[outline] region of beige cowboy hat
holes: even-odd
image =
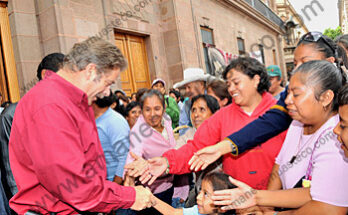
[[[183,71],[184,79],[184,80],[175,84],[174,84],[173,88],[179,88],[189,83],[196,81],[207,81],[208,77],[210,77],[210,75],[208,74],[204,74],[204,72],[202,69],[198,68],[188,68]]]

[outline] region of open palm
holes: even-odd
[[[141,183],[143,184],[147,183],[150,185],[160,176],[166,171],[167,167],[167,163],[166,158],[162,157],[154,157],[156,158],[149,159],[148,162],[148,169],[140,178]]]
[[[203,170],[208,166],[213,163],[221,157],[221,152],[217,146],[215,145],[211,146],[209,146],[200,150],[194,154],[194,156],[189,160],[190,169],[194,171]]]

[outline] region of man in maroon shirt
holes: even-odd
[[[91,104],[98,97],[106,96],[110,91],[110,85],[114,83],[120,72],[126,68],[126,61],[118,48],[110,43],[100,39],[93,37],[83,42],[75,44],[71,51],[64,59],[63,68],[41,81],[27,93],[19,102],[14,117],[9,146],[11,167],[18,187],[18,192],[10,201],[10,207],[20,214],[32,213],[37,214],[75,214],[85,212],[108,212],[120,208],[131,208],[135,210],[140,210],[151,206],[151,193],[143,187],[125,187],[106,180],[106,166],[102,148],[98,136]]]

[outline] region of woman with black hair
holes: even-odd
[[[229,135],[226,139],[214,145],[198,151],[192,158],[192,164],[191,168],[195,168],[199,169],[213,162],[225,154],[232,154],[236,156],[251,148],[252,148],[287,129],[292,121],[291,117],[289,116],[285,101],[288,94],[287,87],[281,94],[280,98],[275,106],[274,106],[261,117],[250,123],[238,131]],[[305,62],[316,60],[325,60],[335,65],[345,76],[344,67],[345,64],[342,60],[342,51],[338,51],[343,48],[341,48],[332,40],[319,32],[309,32],[301,37],[294,53],[294,59],[295,69]]]
[[[228,91],[228,87],[225,81],[221,80],[214,80],[208,84],[207,89],[207,94],[213,96],[219,103],[220,107],[223,107],[228,105],[232,102],[232,98]]]
[[[210,118],[214,113],[220,109],[218,101],[213,97],[209,95],[198,95],[194,97],[193,96],[190,110],[191,116],[191,121],[193,126],[188,129],[185,134],[179,137],[176,141],[176,149],[180,148],[188,142],[188,141],[193,139],[196,131],[204,121]],[[172,206],[176,208],[179,207],[183,207],[187,198],[189,197],[189,205],[192,205],[195,201],[197,192],[200,188],[202,176],[196,175],[196,178],[194,190],[196,192],[190,192],[190,197],[189,194],[189,175],[176,175],[174,179],[174,188],[173,201]]]
[[[345,35],[341,35],[337,37],[336,37],[334,41],[339,45],[344,48],[347,53],[348,56],[348,34],[343,34]]]
[[[169,171],[174,170],[173,174],[183,174],[192,171],[198,171],[200,168],[189,168],[188,161],[196,151],[205,146],[213,145],[222,140],[230,133],[238,130],[248,123],[257,118],[264,113],[271,107],[275,105],[276,101],[271,94],[267,92],[270,85],[266,69],[258,60],[248,57],[244,57],[233,60],[224,72],[224,76],[229,86],[229,92],[233,99],[233,103],[227,106],[222,108],[207,120],[203,122],[197,130],[193,140],[192,140],[177,150],[169,150],[162,155],[168,159],[169,167]],[[256,149],[252,149],[237,157],[230,155],[223,156],[223,172],[241,180],[248,181],[254,188],[263,189],[267,189],[267,181],[270,174],[276,157],[280,149],[285,136],[284,133],[264,143]],[[150,164],[156,165],[157,159],[153,160],[149,160]],[[162,158],[167,166],[167,160]],[[158,175],[155,172],[150,175]],[[145,181],[149,178],[143,177]]]
[[[125,117],[131,129],[133,127],[136,122],[138,118],[141,114],[141,107],[140,103],[136,102],[137,101],[132,101],[126,106],[125,111]]]
[[[348,177],[348,163],[342,156],[343,152],[333,130],[339,121],[338,111],[338,92],[346,80],[344,74],[328,61],[310,61],[303,64],[295,70],[293,76],[290,80],[288,95],[285,101],[290,115],[293,120],[290,126],[282,148],[276,160],[267,191],[255,191],[255,195],[251,196],[245,204],[231,207],[260,206],[286,207],[297,209],[295,213],[286,212],[278,214],[340,214],[344,215],[347,213],[348,185],[346,181]],[[214,198],[216,205],[226,205],[238,198],[241,190],[251,190],[249,186],[233,179],[238,188],[233,190],[216,192]]]
[[[133,167],[143,166],[144,162],[137,162],[138,158],[149,159],[153,157],[160,156],[164,152],[175,147],[176,144],[171,124],[171,120],[165,111],[165,98],[158,90],[152,89],[147,91],[141,96],[140,103],[142,113],[137,120],[130,132],[130,145],[129,150],[130,152],[128,156],[125,168],[130,176],[136,176],[130,173],[138,174],[138,172],[132,171]],[[154,184],[150,185],[143,184],[148,186],[155,195],[162,200],[170,204],[172,203],[172,198],[174,190],[173,183],[174,175],[166,175],[156,180]],[[156,210],[148,209],[136,212],[139,214],[148,214],[157,215]],[[139,182],[135,178],[133,182]]]

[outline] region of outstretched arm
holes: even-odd
[[[157,198],[158,197],[153,196],[154,202],[155,202],[153,206],[154,208],[164,215],[183,215],[183,209],[178,209],[174,208],[168,204]]]
[[[232,152],[232,154],[237,155],[242,153],[249,149],[254,147],[261,143],[262,143],[284,131],[288,128],[292,120],[287,111],[285,103],[285,99],[287,96],[287,86],[281,94],[281,96],[276,105],[275,105],[268,111],[257,119],[250,123],[240,130],[228,136],[228,139],[233,142],[236,147]]]
[[[278,213],[280,215],[328,215],[326,214],[335,215],[346,215],[348,211],[346,207],[340,207],[332,205],[317,201],[312,200],[300,208],[296,210],[294,210]]]
[[[224,210],[239,209],[243,209],[255,206],[266,206],[275,207],[294,208],[298,208],[302,206],[311,200],[309,188],[298,188],[286,190],[255,190],[250,187],[244,183],[234,179],[230,177],[230,181],[238,187],[234,189],[224,190],[215,191],[212,197],[215,205],[223,206],[222,209]],[[243,201],[240,200],[243,199]]]

